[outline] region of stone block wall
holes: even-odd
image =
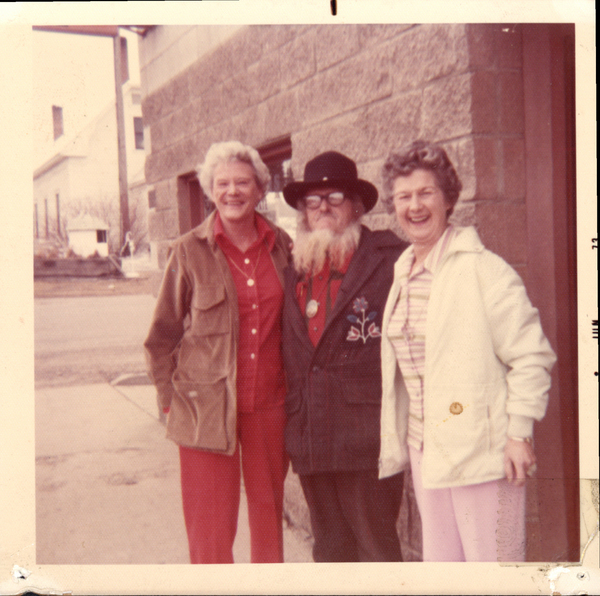
[[[162,54],[156,50],[157,38],[164,37],[161,26],[149,32],[141,43],[144,124],[150,135],[151,150],[146,159],[146,179],[156,190],[157,204],[150,214],[150,239],[162,255],[166,243],[178,235],[177,220],[176,180],[179,175],[193,171],[213,142],[235,138],[258,147],[282,136],[291,136],[293,176],[300,179],[306,162],[319,152],[333,148],[354,158],[360,175],[380,186],[379,171],[388,151],[421,137],[444,144],[456,166],[465,187],[454,218],[460,223],[476,223],[485,243],[525,274],[525,168],[523,124],[522,42],[519,26],[486,24],[398,25],[265,25],[241,27],[204,54],[190,40],[206,45],[205,39],[217,37],[214,27],[181,28],[185,50],[201,57],[180,69],[172,45]],[[144,64],[144,44],[153,50],[151,67],[162,61],[173,74],[158,89],[144,83],[144,74],[151,64]],[[378,204],[366,221],[373,228],[396,227],[395,220]]]

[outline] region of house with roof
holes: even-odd
[[[88,214],[84,214],[69,221],[66,227],[68,246],[75,255],[83,257],[91,256],[96,254],[102,257],[106,257],[109,255],[108,246],[108,235],[107,233],[110,228],[108,224],[100,219]]]

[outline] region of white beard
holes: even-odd
[[[353,222],[339,235],[328,229],[309,231],[303,217],[301,217],[298,226],[297,237],[292,251],[295,268],[300,274],[315,274],[322,270],[329,256],[331,266],[335,269],[340,270],[348,258],[356,249],[360,239],[361,228],[359,220]]]

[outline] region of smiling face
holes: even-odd
[[[451,206],[447,202],[433,172],[423,169],[417,169],[407,176],[400,176],[395,179],[392,193],[394,207],[400,226],[414,245],[416,255],[425,256],[431,249],[442,235],[448,225],[447,218],[447,213]]]
[[[308,226],[311,231],[323,229],[328,229],[337,234],[341,234],[352,222],[355,218],[354,207],[354,203],[351,198],[347,197],[339,206],[331,206],[327,200],[322,200],[320,205],[315,209],[311,209],[305,206]],[[312,195],[326,196],[331,193],[341,191],[341,189],[333,187],[313,189],[307,194]]]
[[[225,222],[236,223],[253,222],[255,208],[262,198],[263,194],[257,182],[253,168],[249,164],[239,161],[223,162],[215,167],[212,188],[212,198],[221,217]]]

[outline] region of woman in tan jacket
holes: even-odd
[[[281,314],[283,302],[282,272],[288,262],[290,238],[254,210],[264,196],[271,176],[256,150],[237,142],[212,144],[199,171],[200,182],[207,196],[215,203],[216,211],[203,223],[173,243],[148,337],[145,342],[149,370],[167,418],[167,436],[179,445],[183,507],[192,563],[232,563],[240,496],[240,477],[243,472],[249,515],[252,562],[283,562],[282,526],[283,484],[288,465],[283,442],[285,382],[281,354]]]

